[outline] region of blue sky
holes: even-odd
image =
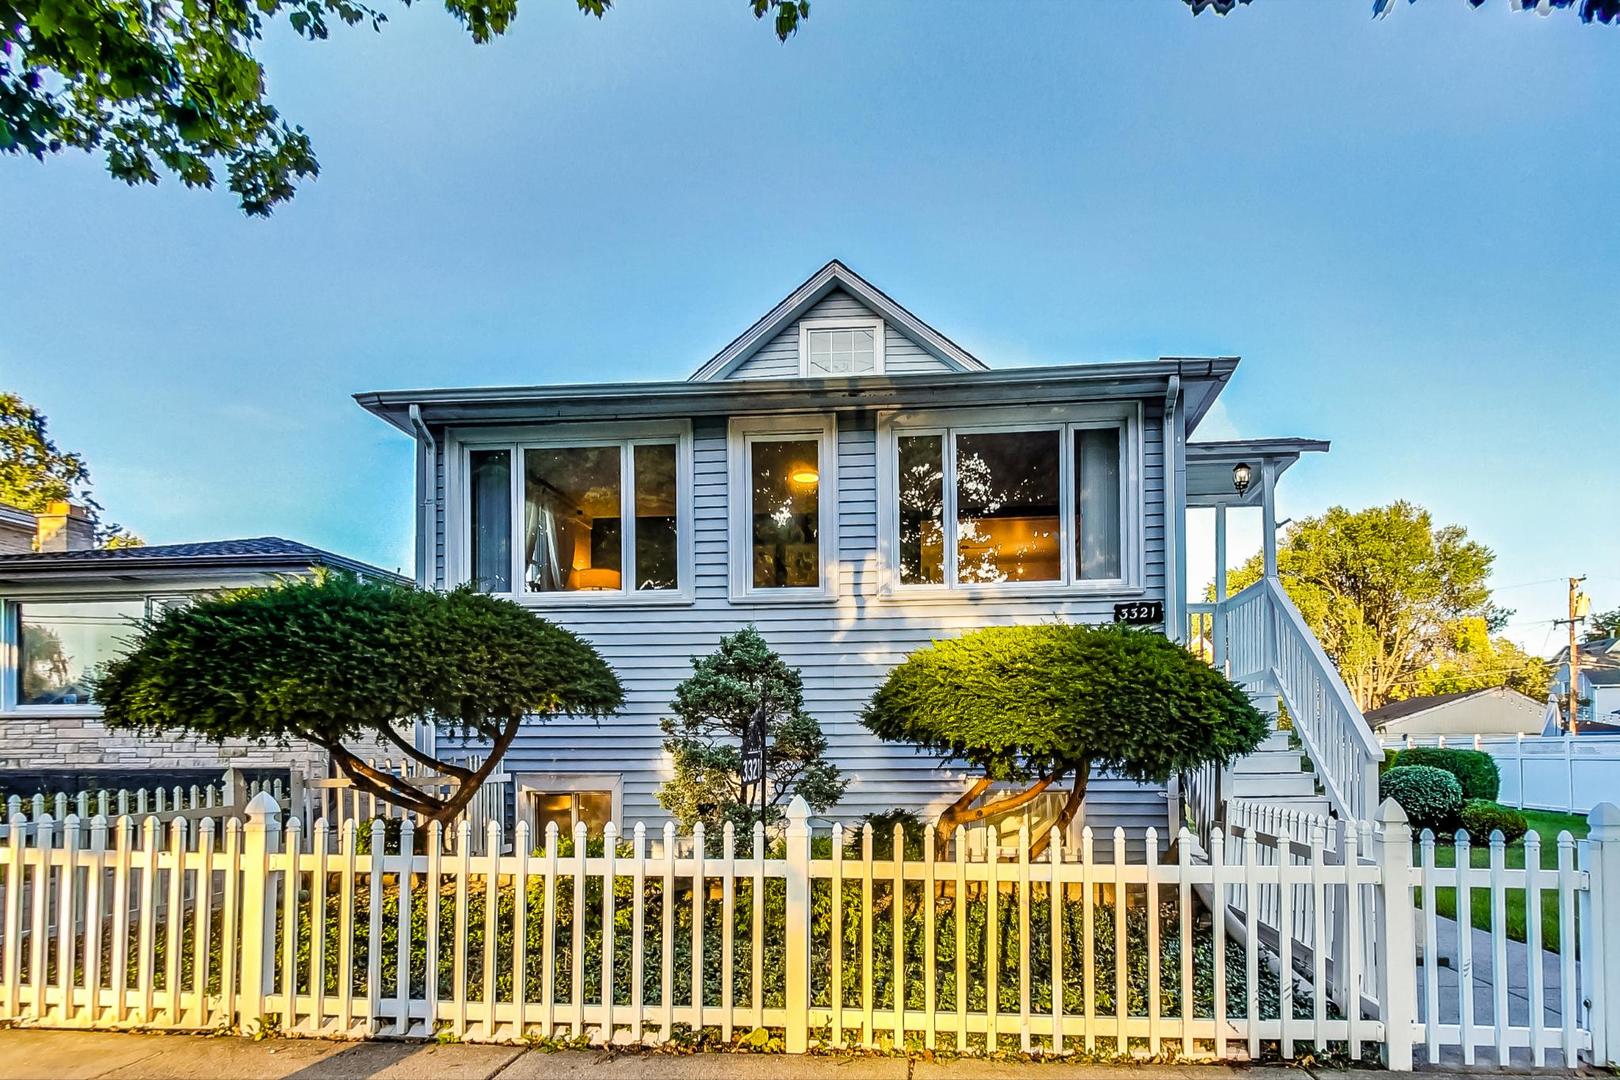
[[[525,0],[511,34],[477,47],[431,2],[396,11],[383,34],[351,29],[317,45],[278,36],[263,49],[273,99],[314,137],[323,174],[269,221],[243,219],[228,193],[122,187],[90,159],[0,162],[8,269],[0,286],[0,382],[47,410],[59,442],[87,453],[106,510],[154,542],[280,533],[395,567],[410,559],[410,443],[354,406],[350,393],[383,388],[683,377],[828,258],[839,257],[994,366],[1186,354],[1240,354],[1245,362],[1204,436],[1299,434],[1333,439],[1333,453],[1295,468],[1283,485],[1285,516],[1411,498],[1493,547],[1514,637],[1539,650],[1564,599],[1560,576],[1584,570],[1598,607],[1620,606],[1620,501],[1611,482],[1620,399],[1620,223],[1611,194],[1620,169],[1620,30],[1444,0],[1426,0],[1373,22],[1368,1],[1261,0],[1229,17],[1192,17],[1178,0],[1030,4],[817,0],[803,32],[783,46],[736,1],[622,3],[602,22],[578,15],[571,0]]]

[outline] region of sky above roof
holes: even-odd
[[[354,406],[350,393],[378,388],[683,378],[829,258],[837,257],[993,367],[1200,354],[1246,358],[1202,436],[1302,435],[1332,439],[1332,454],[1307,456],[1282,483],[1284,516],[1412,498],[1497,550],[1499,601],[1518,610],[1510,634],[1537,651],[1552,651],[1565,574],[1586,571],[1596,608],[1620,606],[1620,502],[1590,484],[1589,448],[1612,446],[1620,405],[1619,218],[1605,202],[1620,165],[1620,31],[1449,0],[1426,0],[1374,22],[1364,0],[1324,5],[1261,0],[1227,18],[1192,17],[1178,0],[986,5],[819,0],[799,37],[783,46],[735,0],[696,5],[624,0],[600,23],[561,0],[527,0],[506,39],[477,47],[434,5],[395,10],[384,33],[342,29],[321,45],[278,36],[263,50],[273,100],[314,138],[323,174],[269,221],[243,219],[228,193],[121,187],[90,159],[6,162],[0,172],[9,266],[0,300],[0,382],[46,410],[59,441],[87,453],[107,512],[156,543],[274,532],[394,568],[411,558],[410,442]],[[1213,568],[1204,546],[1190,554],[1195,588]],[[1257,544],[1255,524],[1241,524],[1234,546]]]

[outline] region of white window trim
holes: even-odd
[[[447,434],[448,460],[455,464],[446,477],[445,508],[445,564],[449,584],[456,585],[470,581],[470,454],[474,451],[506,449],[511,452],[512,591],[493,594],[533,608],[670,606],[692,604],[694,596],[694,482],[693,441],[690,421],[635,421],[612,424],[563,423],[480,429],[453,430]],[[523,518],[523,451],[532,448],[617,445],[627,449],[641,443],[670,443],[676,444],[676,534],[679,586],[676,590],[633,590],[533,593],[523,590],[523,562],[519,532]],[[633,580],[635,530],[633,509],[634,491],[633,453],[621,453],[621,505],[632,510],[621,519],[622,558],[626,581]]]
[[[1036,408],[892,411],[880,414],[877,421],[880,512],[879,523],[879,597],[888,600],[956,599],[1016,595],[1056,596],[1085,595],[1130,596],[1145,592],[1144,427],[1140,403],[1100,403]],[[954,435],[990,432],[1054,430],[1062,431],[1059,468],[1062,574],[1057,581],[955,584],[957,551]],[[1074,563],[1073,432],[1084,428],[1121,427],[1121,578],[1079,580]],[[939,584],[901,584],[899,577],[899,475],[898,438],[902,435],[940,435],[944,452],[945,583]]]
[[[513,774],[516,796],[516,822],[526,822],[531,819],[525,812],[524,802],[530,794],[575,794],[583,792],[609,792],[611,797],[611,821],[623,832],[623,776],[619,773],[556,773],[522,772]],[[531,825],[531,843],[538,843],[545,838]]]
[[[144,602],[144,616],[151,617],[157,604],[192,598],[189,594],[179,594],[171,592],[135,593],[98,590],[89,592],[26,594],[13,594],[0,599],[0,716],[97,718],[103,715],[102,706],[93,703],[65,705],[29,705],[18,702],[20,651],[20,606],[56,602]]]
[[[802,416],[734,417],[728,422],[727,455],[729,478],[728,498],[730,583],[730,599],[735,603],[796,603],[837,600],[839,590],[837,448],[836,417],[829,414]],[[814,588],[757,588],[752,585],[750,446],[757,441],[786,441],[814,437],[818,443],[818,499],[821,584]]]
[[[809,336],[812,331],[841,330],[873,330],[874,348],[874,368],[872,372],[852,373],[847,375],[883,374],[885,370],[884,340],[885,332],[883,320],[879,318],[852,317],[848,318],[827,317],[803,319],[799,322],[799,367],[801,377],[834,378],[846,377],[840,374],[826,373],[811,374],[809,366]]]

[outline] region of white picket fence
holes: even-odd
[[[1521,734],[1497,736],[1431,737],[1407,737],[1401,740],[1384,740],[1385,749],[1399,749],[1409,746],[1434,746],[1481,750],[1491,755],[1498,765],[1501,781],[1499,802],[1522,808],[1577,814],[1588,814],[1598,803],[1613,798],[1620,785],[1620,735],[1544,736]]]
[[[400,821],[409,818],[418,829],[424,826],[424,818],[355,787],[346,777],[307,779],[297,770],[290,770],[287,778],[250,778],[228,769],[217,782],[189,786],[85,789],[37,794],[27,799],[13,795],[6,800],[5,822],[0,824],[0,841],[4,840],[13,821],[36,821],[48,815],[59,823],[71,815],[87,823],[94,815],[109,819],[131,815],[143,822],[150,817],[163,824],[180,818],[195,823],[212,819],[218,836],[228,821],[243,819],[248,803],[262,792],[272,797],[280,812],[297,816],[306,832],[320,819],[339,829],[345,822]],[[498,772],[488,776],[457,821],[467,821],[475,850],[491,835],[487,826],[497,822],[503,847],[509,840],[506,827],[510,775]],[[369,761],[370,765],[410,779],[419,786],[442,796],[459,782],[450,776],[429,772],[413,761]],[[467,767],[476,769],[483,763],[481,758],[468,758]],[[446,837],[452,840],[459,834],[453,825]]]
[[[449,854],[434,824],[421,845],[409,820],[392,846],[380,820],[368,835],[301,822],[261,794],[242,821],[19,820],[0,851],[0,1021],[60,1027],[273,1030],[295,1035],[433,1037],[506,1042],[539,1036],[585,1036],[597,1043],[661,1043],[698,1031],[724,1042],[758,1027],[778,1031],[788,1051],[850,1046],[1229,1058],[1337,1047],[1355,1058],[1372,1048],[1393,1068],[1411,1068],[1414,1050],[1567,1068],[1577,1051],[1601,1064],[1620,1052],[1620,933],[1604,929],[1620,905],[1620,811],[1606,806],[1577,868],[1573,842],[1561,846],[1557,871],[1509,870],[1494,849],[1492,867],[1461,872],[1433,866],[1432,843],[1414,865],[1412,837],[1397,809],[1378,824],[1344,831],[1337,859],[1318,844],[1307,859],[1265,851],[1258,830],[1231,846],[1217,829],[1209,862],[1197,862],[1190,834],[1178,836],[1178,862],[1129,861],[1118,829],[1110,862],[1094,861],[1090,829],[1072,853],[1054,843],[1042,859],[935,859],[930,837],[919,859],[906,857],[898,829],[889,856],[870,832],[815,827],[798,801],[780,841],[755,830],[742,853],[730,827],[719,839],[609,830],[598,842],[547,834],[537,849],[520,822],[509,854],[492,835],[479,854],[464,835]],[[1488,958],[1467,952],[1456,992],[1440,976],[1445,922],[1436,917],[1435,889],[1485,890],[1498,911],[1515,889],[1561,910],[1561,957],[1573,957],[1577,937],[1590,964],[1558,967],[1530,989],[1527,1013],[1504,980],[1482,990],[1481,970],[1506,971],[1507,934],[1492,935]],[[1248,932],[1228,938],[1228,919],[1204,918],[1217,896]],[[1298,926],[1333,948],[1302,949]],[[1274,948],[1260,931],[1266,917],[1278,923]],[[1264,892],[1290,895],[1266,912]],[[1561,1006],[1554,1024],[1535,1004]]]

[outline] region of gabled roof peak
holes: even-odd
[[[884,322],[953,369],[963,371],[987,371],[986,365],[906,309],[839,260],[834,258],[820,268],[762,317],[691,375],[688,381],[704,382],[725,378],[768,342],[834,290],[842,290],[881,317]]]

